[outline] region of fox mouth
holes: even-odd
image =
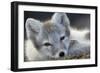
[[[62,60],[66,57],[64,56],[60,56],[62,57],[58,56],[49,56],[49,59],[56,60]]]

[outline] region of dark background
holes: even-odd
[[[89,29],[90,27],[90,14],[81,14],[77,13],[79,14],[75,13],[65,13],[67,14],[71,24],[70,23],[71,27],[73,27],[79,29],[84,29],[85,28]],[[30,11],[24,11],[24,24],[25,26],[26,19],[29,18],[33,18],[41,21],[45,21],[51,19],[51,16],[56,12],[38,12],[34,11],[36,12]],[[25,35],[24,36],[26,40],[26,31],[24,28],[24,33]]]

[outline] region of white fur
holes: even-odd
[[[31,40],[27,40],[26,42],[25,40],[25,53],[27,57],[27,60],[30,61],[41,60],[45,58],[36,50],[36,49],[32,43]]]
[[[89,31],[88,29],[83,30],[79,30],[71,28],[70,27],[70,31],[71,35],[70,33],[70,39],[75,40],[79,41],[78,42],[90,45],[90,40],[85,38],[85,35],[90,32]]]

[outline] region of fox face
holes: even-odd
[[[27,38],[30,39],[36,48],[37,51],[42,55],[49,58],[55,59],[62,58],[66,55],[68,54],[68,49],[70,42],[69,38],[70,36],[70,32],[69,28],[70,22],[66,14],[64,13],[54,13],[54,14],[51,18],[51,20],[43,22],[41,22],[38,20],[32,18],[28,18],[26,21],[26,25],[25,26],[26,28]]]

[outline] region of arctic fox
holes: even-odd
[[[25,41],[25,53],[26,61],[37,61],[44,60],[42,61],[47,60],[54,60],[65,59],[65,57],[70,56],[78,56],[83,53],[84,54],[88,54],[89,56],[90,50],[90,43],[89,34],[89,30],[79,30],[79,31],[70,27],[70,22],[68,17],[67,14],[63,13],[54,13],[50,20],[43,22],[39,22],[41,21],[31,18],[29,18],[27,19],[25,24],[26,32],[28,40]]]

